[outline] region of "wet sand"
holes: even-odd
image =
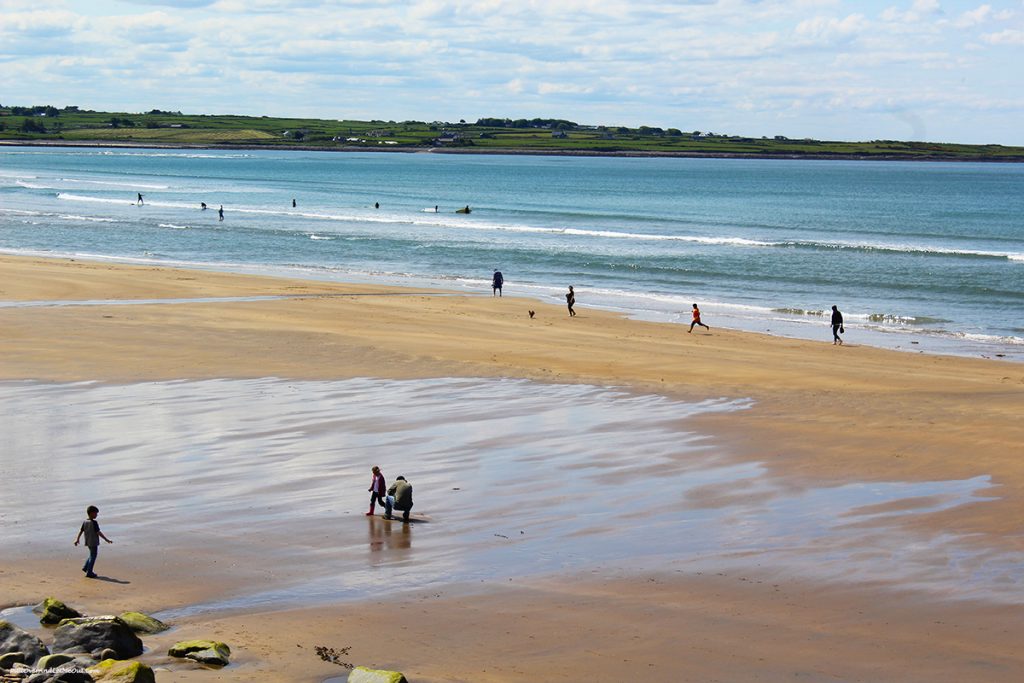
[[[498,680],[753,679],[1018,680],[1024,664],[1014,640],[1024,622],[1019,596],[1024,466],[1015,453],[1023,441],[1024,365],[883,351],[849,344],[843,347],[719,330],[689,335],[679,326],[638,322],[587,309],[581,292],[577,318],[569,321],[562,308],[509,297],[500,300],[370,286],[278,280],[162,268],[6,257],[0,259],[0,302],[87,301],[89,305],[0,307],[0,380],[132,382],[276,377],[293,380],[473,378],[521,378],[548,383],[622,387],[685,402],[754,399],[749,409],[694,414],[672,428],[699,434],[715,458],[699,467],[757,468],[755,476],[719,478],[671,497],[664,462],[638,471],[629,499],[613,503],[629,524],[609,518],[590,525],[597,561],[527,573],[531,545],[504,570],[411,586],[384,568],[374,597],[348,595],[315,610],[247,605],[189,612],[224,595],[256,595],[268,580],[257,564],[262,553],[286,554],[282,530],[266,535],[248,528],[224,530],[222,544],[175,538],[172,552],[161,552],[159,539],[141,538],[101,549],[101,562],[112,581],[89,582],[75,575],[79,552],[63,542],[31,533],[0,561],[0,604],[27,604],[51,593],[96,613],[133,607],[178,615],[176,638],[215,633],[237,648],[236,663],[216,675],[219,680],[322,680],[343,671],[311,654],[312,646],[351,647],[353,663],[402,669],[415,681]],[[853,502],[831,525],[774,549],[709,546],[687,551],[671,532],[699,512],[720,511],[740,529],[774,507],[763,501],[803,501],[805,517],[819,514],[812,491],[826,499],[896,484],[907,490],[877,503]],[[353,493],[338,490],[338,509],[324,508],[303,543],[313,548],[336,512],[360,539],[344,566],[351,568],[379,553],[407,566],[408,576],[446,554],[429,540],[443,537],[444,523],[470,539],[475,528],[457,515],[480,516],[487,508],[428,499],[430,526],[412,527],[410,545],[361,518],[365,484]],[[671,550],[667,558],[650,551],[639,565],[604,551],[623,532],[643,540]],[[531,509],[527,522],[542,524],[545,516],[586,521],[587,507],[569,498],[550,513]],[[550,472],[542,458],[528,467],[541,490],[582,474],[571,468]],[[819,543],[849,559],[830,565],[815,554]],[[102,305],[104,300],[176,299],[177,303]],[[210,671],[174,671],[174,680],[209,680]],[[345,461],[352,472],[331,471],[341,484],[367,463]],[[298,483],[291,504],[301,507],[306,484]],[[499,449],[515,439],[508,434],[486,447]],[[635,465],[647,450],[622,455]],[[903,556],[900,547],[919,547],[918,556]],[[433,469],[439,489],[445,463]],[[594,474],[591,485],[615,487]],[[556,542],[573,534],[549,533]],[[238,301],[239,297],[287,297]],[[873,567],[910,569],[872,572]]]

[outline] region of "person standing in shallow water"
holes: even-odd
[[[492,280],[492,296],[496,295],[500,297],[502,296],[503,276],[501,272],[495,269]]]
[[[218,213],[219,217],[219,221],[223,221],[224,219],[224,212],[222,204],[219,208]]]
[[[565,296],[567,302],[567,306],[570,317],[576,316],[576,312],[574,311],[575,299],[574,290],[573,286],[569,286],[568,292]]]
[[[98,576],[93,572],[98,553],[99,540],[103,538],[108,544],[113,542],[103,534],[96,519],[99,511],[96,506],[88,506],[87,511],[87,519],[82,524],[73,545],[78,546],[84,534],[86,548],[91,552],[82,569],[87,578],[95,578]]]
[[[688,332],[692,333],[694,326],[698,325],[705,328],[705,329],[710,330],[710,327],[705,324],[701,321],[701,314],[697,304],[695,302],[692,306],[692,321]]]
[[[386,507],[386,502],[384,498],[386,491],[386,484],[385,479],[379,467],[375,465],[372,468],[372,474],[371,487],[367,490],[371,492],[369,511],[365,515],[370,516],[374,515],[375,505],[377,502]]]
[[[843,317],[835,304],[832,307],[831,323],[834,340],[833,345],[842,345],[843,342],[839,335],[845,332],[843,321]]]
[[[137,193],[137,200],[136,204],[140,206],[144,204],[143,196],[141,193]]]

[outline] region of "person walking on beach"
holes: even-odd
[[[575,298],[573,286],[569,286],[568,292],[565,296],[567,303],[568,310],[570,317],[576,316],[576,312],[574,310]]]
[[[403,521],[408,523],[411,510],[413,506],[412,493],[412,485],[408,483],[404,476],[399,475],[388,490],[385,505],[385,518],[392,519],[392,510],[394,509],[403,511]]]
[[[137,193],[137,200],[136,204],[140,206],[144,204],[143,196],[141,193]]]
[[[223,221],[224,219],[224,214],[223,205],[220,205],[218,212],[219,217],[219,221]]]
[[[835,304],[832,307],[831,323],[834,340],[832,345],[842,345],[843,342],[839,335],[846,332],[845,331],[843,323],[843,317]]]
[[[88,579],[98,577],[93,571],[97,557],[99,544],[101,538],[109,544],[113,542],[103,534],[96,519],[99,511],[97,507],[90,505],[87,509],[87,518],[82,524],[74,542],[74,546],[78,546],[84,534],[85,544],[89,551],[89,556],[82,569]]]
[[[500,298],[502,295],[503,279],[503,275],[499,270],[495,270],[493,275],[492,282],[492,298],[496,293]]]
[[[705,329],[710,330],[710,327],[705,324],[701,321],[701,314],[697,304],[693,302],[692,307],[692,321],[688,332],[692,333],[694,326],[698,325],[705,328]]]
[[[378,502],[386,508],[387,504],[384,498],[386,487],[385,479],[379,467],[375,465],[372,468],[372,476],[371,485],[368,491],[371,492],[369,511],[365,515],[370,516],[374,515],[375,505]]]

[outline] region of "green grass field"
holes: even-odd
[[[487,120],[488,125],[465,123],[325,120],[217,115],[192,115],[155,111],[143,114],[82,111],[71,109],[7,107],[0,109],[0,140],[86,143],[191,145],[208,147],[255,146],[259,147],[396,149],[451,148],[462,151],[611,154],[647,153],[795,157],[857,157],[872,158],[1024,161],[1024,147],[891,141],[848,142],[710,135],[653,128],[587,127],[561,122],[511,122]],[[561,123],[561,131],[551,129]]]

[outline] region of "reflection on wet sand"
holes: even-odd
[[[412,524],[401,522],[397,520],[386,520],[378,516],[367,517],[368,541],[370,551],[397,551],[410,549],[412,545]]]
[[[897,529],[900,518],[985,501],[988,476],[959,481],[851,483],[821,488],[772,480],[758,463],[734,464],[719,452],[712,437],[688,431],[686,418],[711,412],[745,410],[749,401],[725,399],[691,403],[591,386],[546,385],[516,380],[360,380],[305,382],[263,379],[186,381],[123,385],[0,383],[0,411],[9,416],[6,493],[0,503],[8,551],[15,560],[32,539],[51,537],[91,502],[103,505],[106,526],[124,540],[104,560],[111,573],[131,581],[119,558],[155,558],[196,571],[194,552],[200,547],[211,557],[204,571],[237,575],[216,604],[186,606],[175,613],[306,603],[369,596],[383,584],[412,588],[433,583],[582,571],[598,566],[638,571],[742,565],[752,561],[823,579],[898,580],[909,586],[1004,601],[1020,601],[1023,562],[1011,554],[967,548],[956,537],[912,537]],[[367,468],[378,462],[387,474],[405,473],[416,485],[416,523],[364,517]],[[167,534],[167,519],[189,533]]]

